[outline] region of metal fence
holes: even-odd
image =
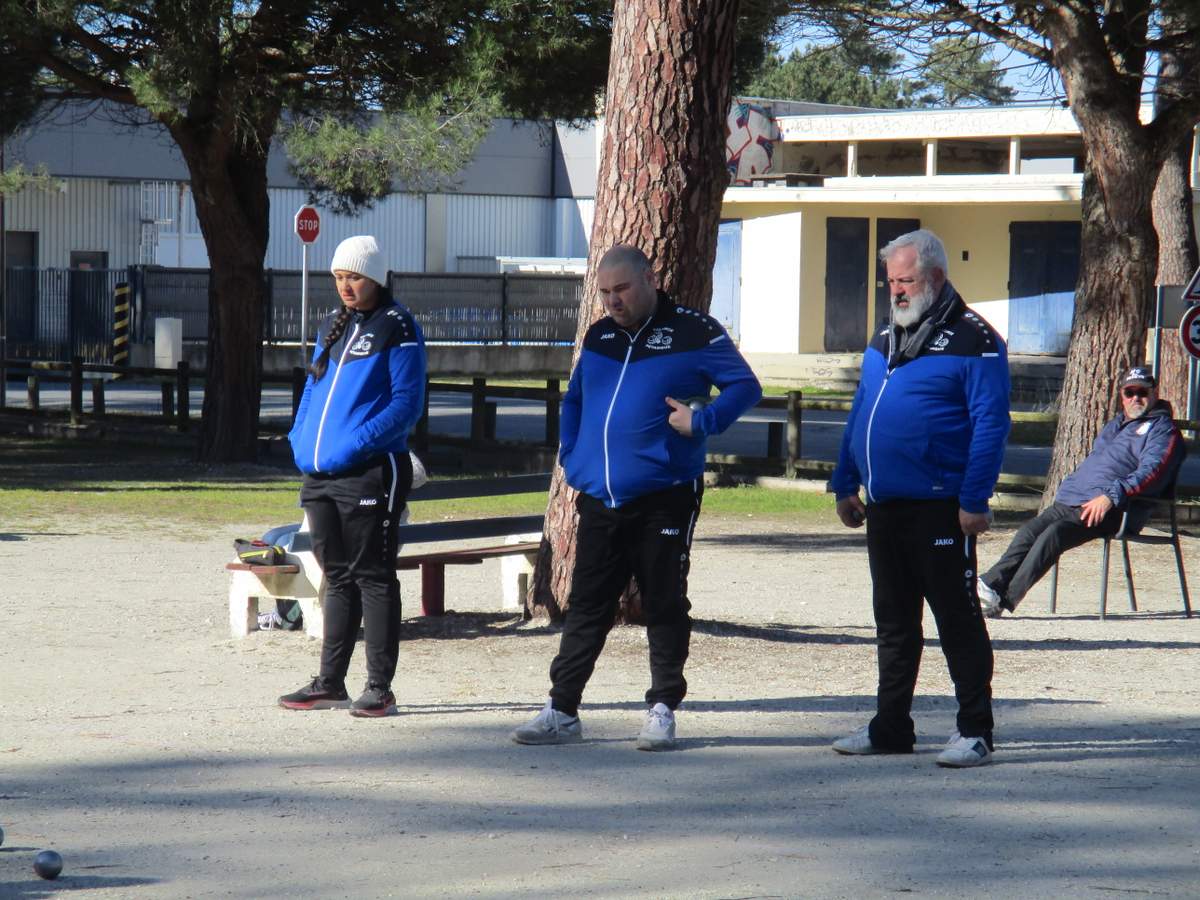
[[[208,336],[209,269],[139,267],[135,290],[138,309],[136,336],[139,341],[153,340],[156,318],[176,318],[182,321],[183,340],[204,341]]]
[[[111,361],[114,289],[119,282],[130,282],[134,297],[133,340],[153,340],[156,318],[180,318],[185,341],[208,340],[209,269],[138,267],[126,269],[86,270],[15,268],[7,269],[7,328],[10,357],[68,361],[77,354],[87,362],[100,363]],[[389,284],[396,298],[411,309],[429,341],[454,343],[571,344],[584,282],[580,275],[531,273],[389,273]],[[300,341],[301,272],[270,270],[265,273],[266,301],[263,339],[271,344]],[[333,279],[326,271],[309,275],[308,338],[313,339],[321,319],[339,305]]]
[[[574,341],[577,312],[583,288],[582,275],[515,273],[481,275],[452,273],[390,273],[388,282],[395,297],[411,309],[429,341],[464,343],[570,343]],[[205,340],[207,336],[208,269],[158,269],[145,269],[139,286],[141,335],[146,340],[153,334],[153,319],[166,316],[182,319],[184,340]],[[264,340],[271,344],[300,341],[301,294],[301,272],[270,270],[266,274],[267,305],[264,317]],[[311,341],[322,318],[339,305],[332,277],[328,272],[309,272],[308,336]]]
[[[129,280],[130,274],[128,269],[41,269],[12,267],[5,272],[7,353],[10,358],[49,360],[68,360],[75,355],[90,363],[110,362],[113,346],[114,291],[117,284]]]
[[[432,273],[389,273],[389,287],[397,300],[412,310],[428,341],[459,343],[572,343],[584,279],[577,275]],[[267,342],[294,342],[300,340],[301,272],[268,272]],[[311,340],[321,319],[339,306],[332,276],[327,273],[309,273],[308,335]]]
[[[302,271],[272,271],[267,272],[267,307],[264,318],[265,340],[270,343],[299,342],[301,335],[300,325],[302,301],[301,295]],[[309,272],[309,300],[307,338],[311,343],[321,319],[339,305],[333,276],[328,272]]]

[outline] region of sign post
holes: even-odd
[[[1182,299],[1184,303],[1200,303],[1200,268],[1198,268],[1184,289],[1182,295]]]
[[[1189,362],[1188,394],[1186,418],[1193,420],[1196,416],[1196,389],[1195,378],[1197,361],[1200,357],[1200,303],[1189,307],[1185,312],[1180,322],[1179,335],[1182,345],[1190,357]],[[1198,280],[1194,276],[1193,284]]]
[[[320,227],[320,217],[318,212],[313,206],[303,205],[296,213],[294,219],[294,232],[302,243],[301,321],[300,328],[301,360],[307,366],[308,354],[308,339],[307,335],[308,313],[308,297],[309,247],[319,237]]]

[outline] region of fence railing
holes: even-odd
[[[517,273],[489,274],[445,273],[389,273],[389,283],[394,296],[412,311],[429,341],[505,343],[571,343],[574,339],[583,279],[577,275]],[[139,287],[139,335],[146,340],[153,332],[153,321],[161,316],[182,319],[184,340],[201,341],[208,337],[208,269],[146,269],[141,275]],[[301,272],[270,270],[265,275],[266,303],[263,338],[268,343],[299,342],[301,335]],[[322,318],[339,306],[332,276],[326,272],[309,272],[308,338],[312,339]]]
[[[7,353],[13,357],[61,361],[78,355],[88,362],[100,363],[112,359],[114,290],[117,284],[128,279],[128,269],[41,269],[11,267],[5,271]]]
[[[133,297],[132,339],[145,342],[153,339],[156,318],[181,319],[184,341],[207,341],[210,274],[208,269],[140,267],[97,270],[10,268],[6,271],[8,353],[9,357],[66,361],[77,355],[90,363],[110,363],[113,337],[113,293],[118,282],[130,283]],[[411,309],[429,341],[463,343],[569,344],[574,341],[577,315],[583,288],[582,275],[531,273],[389,273],[389,283],[394,296]],[[301,272],[269,270],[265,274],[266,303],[262,337],[268,344],[300,341]],[[311,341],[322,318],[339,305],[331,274],[312,271],[309,285],[308,336]]]

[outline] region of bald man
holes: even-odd
[[[691,539],[701,505],[706,436],[721,433],[762,397],[759,382],[716,319],[677,304],[657,288],[649,259],[637,248],[617,244],[602,257],[595,276],[606,314],[589,329],[562,405],[560,460],[568,483],[579,492],[576,560],[560,649],[550,669],[550,700],[537,716],[511,734],[521,744],[559,744],[583,739],[577,707],[613,624],[623,589],[636,576],[647,624],[651,685],[644,697],[648,708],[636,745],[641,750],[663,750],[675,745],[675,711],[687,692],[683,670],[688,655],[691,626],[687,588]],[[705,402],[714,385],[721,393],[710,403]]]

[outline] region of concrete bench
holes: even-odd
[[[397,556],[397,570],[421,570],[422,614],[442,615],[445,608],[445,566],[479,564],[485,559],[502,558],[502,590],[505,608],[518,608],[539,545],[544,515],[474,519],[399,525],[399,547],[431,543],[450,543],[489,538],[505,538],[504,545],[437,550]],[[324,577],[312,551],[306,520],[294,535],[283,565],[257,566],[235,561],[225,567],[230,572],[229,617],[231,637],[242,638],[258,627],[259,600],[296,600],[301,606],[306,634],[318,639],[323,637],[323,617],[320,606],[324,588]],[[411,494],[412,499],[425,500],[482,497],[546,490],[551,476],[547,475],[431,482]]]

